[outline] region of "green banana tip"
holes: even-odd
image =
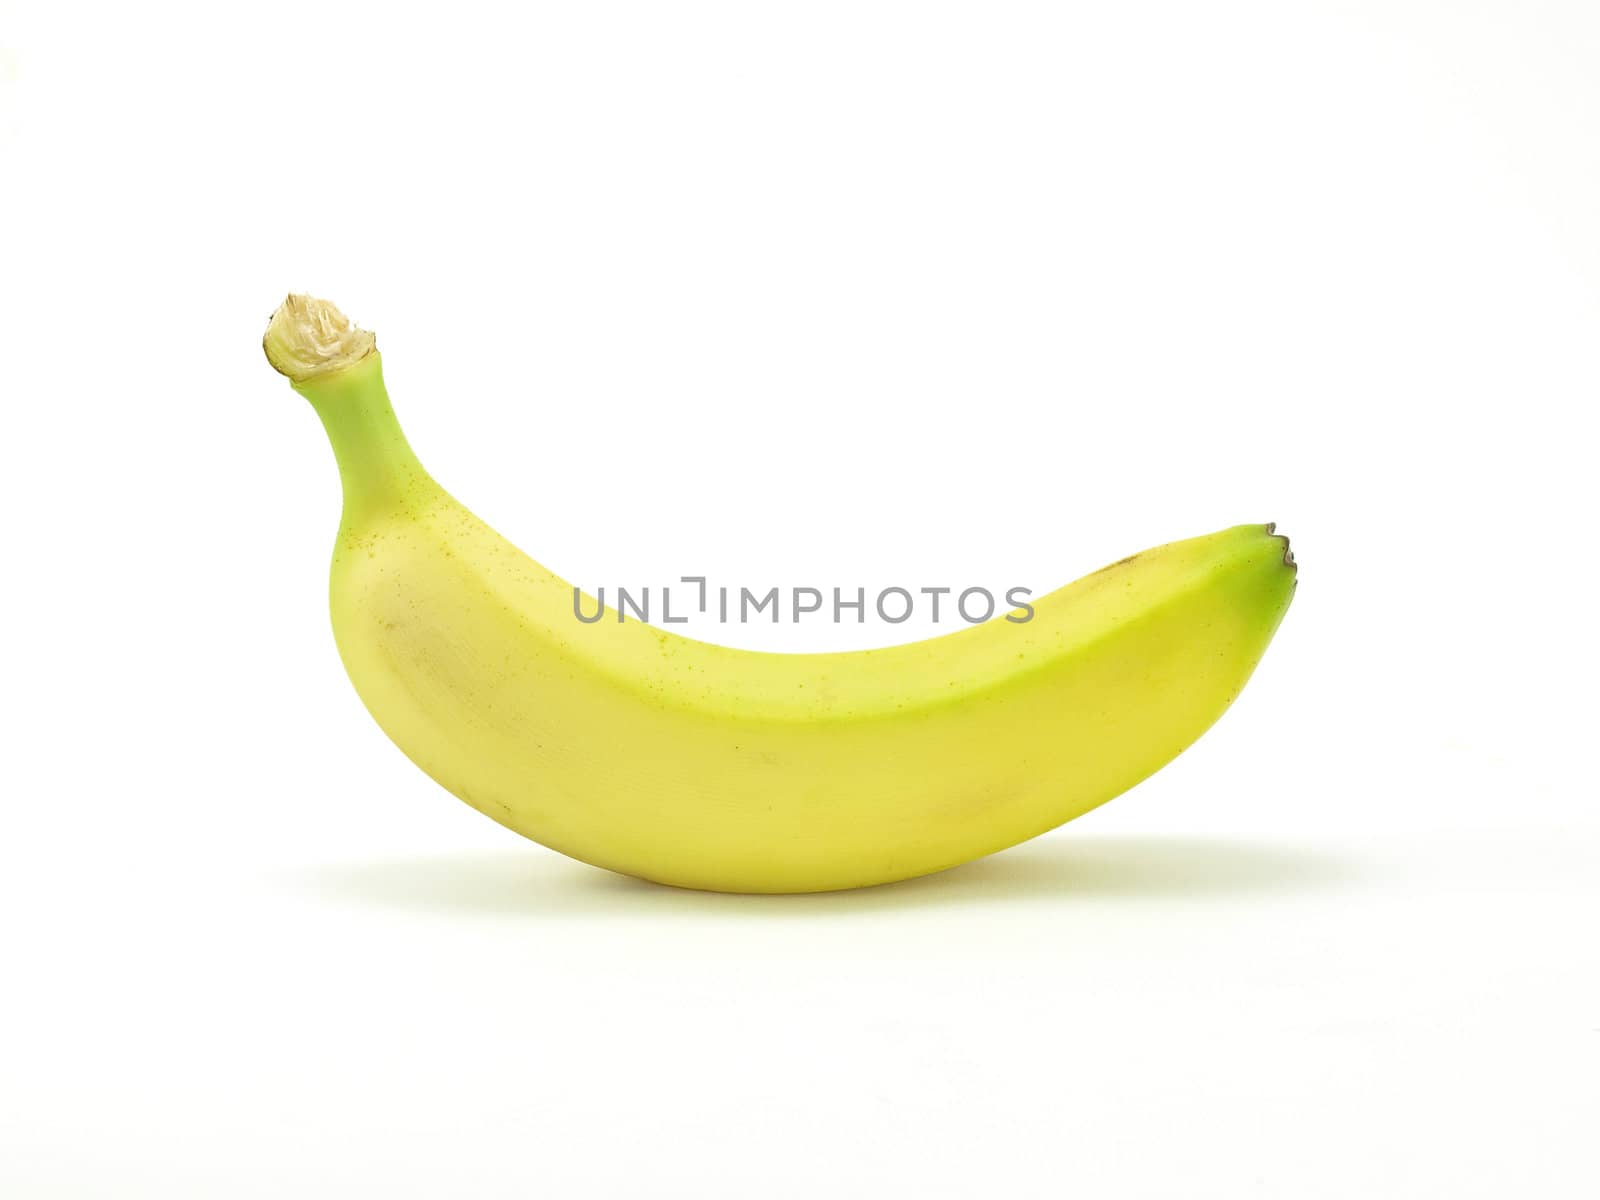
[[[304,294],[290,293],[270,318],[263,340],[263,349],[271,366],[296,384],[337,372],[376,351],[376,335],[356,326],[331,302]]]
[[[1277,522],[1267,522],[1264,526],[1265,534],[1282,543],[1283,564],[1297,571],[1297,564],[1291,546],[1290,540],[1287,535],[1276,533]]]

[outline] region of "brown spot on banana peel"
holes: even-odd
[[[1115,562],[1103,567],[1092,573],[1090,577],[1103,573],[1132,562],[1139,558],[1142,552],[1119,559]]]

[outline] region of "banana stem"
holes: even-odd
[[[401,509],[432,483],[413,451],[395,415],[383,381],[380,356],[375,350],[358,362],[335,373],[294,384],[295,389],[310,401],[327,433],[335,455],[342,482],[346,519],[375,507]]]
[[[342,481],[346,524],[377,509],[402,510],[436,487],[419,462],[399,424],[387,394],[373,334],[354,327],[331,303],[292,294],[273,316],[262,344],[270,363],[314,406],[333,448]]]

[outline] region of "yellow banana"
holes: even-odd
[[[525,836],[587,863],[671,885],[731,892],[807,892],[859,887],[930,873],[1013,845],[1066,822],[1125,791],[1175,757],[1218,718],[1244,686],[1290,603],[1296,576],[1287,541],[1267,525],[1244,525],[1136,554],[1036,601],[1025,624],[998,619],[915,644],[847,653],[785,654],[742,651],[688,639],[636,620],[577,621],[572,587],[518,551],[443,490],[418,463],[391,410],[374,341],[325,302],[292,295],[272,318],[264,343],[269,359],[314,406],[333,444],[345,497],[331,573],[331,614],[340,656],[363,702],[386,734],[426,773],[474,808]]]

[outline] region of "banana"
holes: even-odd
[[[373,719],[417,766],[467,804],[526,837],[597,867],[684,888],[753,893],[815,892],[872,885],[936,872],[1037,836],[1119,795],[1166,764],[1213,724],[1245,685],[1290,604],[1297,576],[1287,540],[1266,524],[1243,525],[1135,554],[1036,601],[1026,624],[997,619],[915,644],[848,653],[786,654],[742,651],[689,639],[639,621],[576,621],[571,586],[517,550],[448,494],[425,471],[403,435],[387,395],[375,340],[326,302],[292,295],[273,316],[263,343],[270,361],[314,407],[331,441],[341,476],[344,506],[329,580],[332,623],[344,667]]]

